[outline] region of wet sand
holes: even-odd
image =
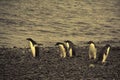
[[[59,52],[57,47],[40,47],[40,59],[36,59],[31,56],[31,53],[29,49],[27,48],[0,48],[0,80],[119,80],[120,78],[120,46],[111,47],[113,48],[110,51],[110,53],[107,59],[107,64],[105,65],[97,64],[93,64],[96,66],[92,67],[89,67],[89,65],[93,63],[93,61],[88,59],[88,50],[87,46],[76,46],[76,52],[77,52],[75,57],[71,58],[68,57],[63,59],[59,57]],[[98,47],[98,53],[102,46]]]

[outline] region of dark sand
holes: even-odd
[[[109,55],[107,59],[107,65],[95,64],[94,63],[95,67],[89,67],[90,64],[94,62],[89,60],[88,59],[88,55],[87,51],[88,49],[86,46],[82,47],[80,47],[76,46],[76,49],[77,53],[75,57],[71,58],[68,57],[64,59],[60,58],[58,52],[58,48],[56,47],[44,47],[46,48],[40,47],[41,54],[40,52],[40,59],[36,59],[31,56],[31,51],[30,53],[29,49],[21,48],[1,48],[0,51],[0,80],[120,80],[120,47],[112,47],[112,48]],[[98,53],[101,48],[102,47],[98,47]]]

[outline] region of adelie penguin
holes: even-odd
[[[39,49],[38,45],[33,39],[29,38],[25,39],[28,40],[30,44],[30,47],[32,52],[32,56],[36,58],[39,58]]]
[[[66,56],[66,51],[67,49],[65,45],[63,44],[65,43],[57,42],[55,45],[59,47],[60,55],[60,57],[65,58]]]
[[[108,44],[106,44],[101,50],[98,56],[98,58],[97,62],[101,62],[103,65],[105,63],[107,58],[110,51],[111,46]]]
[[[75,54],[75,48],[73,42],[69,40],[65,40],[67,41],[64,41],[67,48],[67,54],[70,56],[68,57],[72,57],[75,56],[76,52]]]
[[[89,59],[94,59],[95,60],[96,59],[96,55],[97,51],[95,44],[93,41],[89,41],[88,43],[89,45],[89,49],[88,53],[89,55]]]

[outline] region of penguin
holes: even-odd
[[[89,45],[89,49],[88,53],[89,55],[89,59],[94,59],[95,60],[96,59],[96,55],[97,51],[95,44],[93,41],[89,41],[88,43]]]
[[[69,40],[65,40],[67,41],[64,41],[67,48],[67,54],[70,56],[68,57],[72,57],[75,56],[76,52],[75,54],[75,48],[73,42]]]
[[[40,57],[39,56],[39,49],[38,45],[33,39],[29,38],[25,39],[28,40],[30,44],[30,47],[32,52],[32,56],[36,58]]]
[[[97,62],[100,61],[103,65],[105,63],[107,58],[110,51],[111,46],[109,45],[111,44],[106,44],[101,50],[98,56],[98,58]]]
[[[65,43],[57,42],[55,45],[59,47],[60,55],[60,57],[65,58],[66,56],[66,51],[67,49],[65,45],[63,44]]]

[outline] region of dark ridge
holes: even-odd
[[[16,14],[15,14],[4,12],[0,12],[1,15],[5,15],[15,17],[20,17]]]
[[[120,50],[120,46],[117,46],[115,47],[110,48],[113,50]]]
[[[114,30],[110,31],[112,33],[120,33],[117,31],[112,31]]]
[[[56,32],[44,30],[36,30],[44,33],[56,33]]]
[[[104,41],[100,42],[101,44],[104,43],[108,43],[106,42],[113,43],[119,43],[120,41],[108,40],[110,41]]]
[[[0,36],[0,38],[5,39],[10,39],[4,36]]]
[[[16,24],[16,22],[15,22],[10,19],[6,19],[0,18],[0,22],[1,22],[9,24]]]
[[[85,33],[85,35],[97,35],[95,33],[89,32],[90,33]]]
[[[89,23],[83,22],[75,22],[75,24],[82,24],[89,25]]]
[[[54,24],[58,24],[59,25],[60,24],[65,25],[63,23],[57,22],[51,22]]]
[[[0,18],[0,22],[1,22],[5,23],[9,25],[10,24],[18,24],[19,25],[26,24],[24,21],[12,19],[8,19]]]
[[[112,18],[108,20],[107,21],[107,22],[111,22],[118,21],[120,20],[119,18]]]
[[[112,26],[107,25],[103,26],[107,28],[112,28]]]

